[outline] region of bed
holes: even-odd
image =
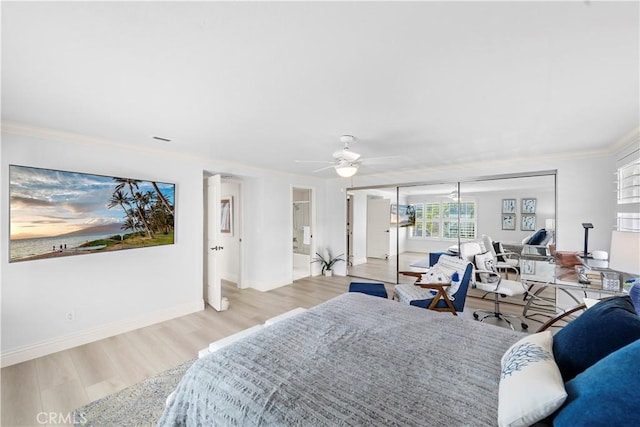
[[[501,358],[507,349],[525,334],[468,319],[446,315],[359,293],[346,293],[291,318],[265,328],[195,362],[178,385],[158,425],[284,426],[383,425],[392,426],[495,425],[498,417],[498,390],[501,368]]]

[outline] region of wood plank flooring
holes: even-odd
[[[356,278],[339,276],[329,277],[318,276],[299,280],[290,285],[266,292],[249,289],[240,290],[230,283],[224,283],[224,295],[230,299],[230,309],[224,312],[217,312],[208,306],[203,311],[11,366],[1,369],[1,426],[68,425],[74,423],[69,414],[76,408],[127,387],[197,356],[197,352],[212,342],[254,325],[260,324],[272,317],[297,307],[311,307],[347,291],[349,283]],[[492,302],[471,297],[467,301],[465,316],[470,316],[474,309],[492,309]],[[504,304],[502,311],[521,314],[521,307]],[[391,296],[393,285],[386,284]],[[530,326],[533,331],[538,327],[535,323]]]

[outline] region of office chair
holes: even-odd
[[[524,295],[527,291],[521,282],[505,279],[496,270],[491,252],[484,252],[484,248],[477,242],[467,242],[461,244],[460,250],[466,260],[473,258],[476,270],[474,276],[476,288],[493,294],[494,298],[494,307],[493,311],[485,310],[478,310],[474,311],[473,315],[476,320],[483,321],[491,316],[505,321],[514,330],[513,323],[508,319],[519,319],[522,329],[527,329],[528,325],[518,316],[506,314],[500,311],[500,297]],[[483,312],[484,316],[480,317]]]

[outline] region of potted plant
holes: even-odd
[[[332,268],[335,263],[339,261],[345,261],[341,256],[345,254],[341,254],[332,258],[330,250],[326,249],[324,256],[317,252],[316,251],[316,256],[311,263],[319,262],[322,266],[322,273],[326,276],[332,276]]]

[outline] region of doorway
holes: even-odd
[[[234,285],[238,288],[242,288],[242,199],[242,182],[232,177],[204,171],[204,263],[203,267],[204,297],[208,304],[218,311],[225,311],[229,306],[229,299],[222,295],[222,281],[225,281],[225,286]]]
[[[292,233],[293,273],[292,271],[293,280],[297,280],[311,275],[311,265],[312,243],[312,217],[313,210],[312,189],[294,187],[292,190]]]

